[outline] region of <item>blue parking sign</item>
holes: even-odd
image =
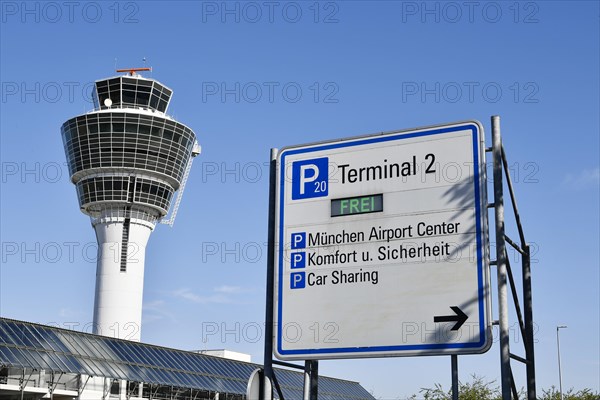
[[[290,278],[290,288],[292,289],[296,289],[305,288],[306,284],[305,276],[305,272],[299,272],[295,273],[291,273]]]
[[[321,158],[297,161],[292,163],[292,200],[296,200],[319,197],[324,197],[328,195],[328,156]]]
[[[306,252],[297,252],[291,254],[291,267],[292,269],[301,268],[305,268],[306,262]]]
[[[291,249],[301,249],[306,248],[306,232],[297,232],[291,234]]]

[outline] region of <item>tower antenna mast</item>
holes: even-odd
[[[118,69],[115,71],[120,73],[124,72],[128,72],[130,76],[134,76],[138,74],[135,73],[142,71],[151,71],[153,70],[149,67],[145,67],[141,68],[130,68],[122,69]]]

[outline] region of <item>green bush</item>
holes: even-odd
[[[495,381],[487,381],[482,377],[476,375],[472,375],[472,382],[468,383],[463,383],[459,382],[459,400],[502,400],[501,392],[500,388]],[[433,388],[424,388],[419,391],[419,395],[413,395],[406,400],[452,400],[452,389],[445,390],[441,384],[435,384]],[[600,394],[589,389],[585,389],[576,391],[572,388],[563,392],[563,400],[600,400]],[[561,400],[560,393],[554,386],[547,390],[538,391],[538,400]],[[526,391],[522,388],[519,392],[519,399],[526,400]]]
[[[585,389],[575,392],[573,388],[563,393],[563,400],[600,400],[600,393],[595,393],[590,389]],[[547,390],[542,390],[542,395],[538,400],[561,400],[560,392],[553,386]]]

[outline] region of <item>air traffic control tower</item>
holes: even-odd
[[[86,114],[71,118],[62,125],[61,130],[71,181],[75,184],[81,211],[90,216],[98,242],[98,252],[94,312],[94,333],[124,339],[140,341],[141,327],[145,250],[150,235],[159,221],[172,225],[193,159],[201,151],[193,130],[165,115],[173,92],[157,81],[140,76],[138,72],[149,68],[127,70],[116,70],[129,74],[96,81],[93,94],[94,110]],[[174,194],[178,191],[170,218],[166,219]]]

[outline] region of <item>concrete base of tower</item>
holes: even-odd
[[[147,221],[131,218],[105,216],[93,221],[98,243],[98,254],[94,314],[94,333],[100,335],[135,341],[140,341],[141,335],[141,327],[143,292],[144,271],[146,246],[150,235],[154,228],[155,224]]]

